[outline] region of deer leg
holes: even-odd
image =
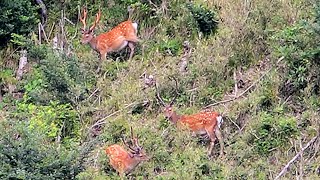
[[[212,127],[205,128],[206,131],[210,139],[210,146],[208,152],[208,153],[209,158],[212,154],[213,148],[214,148],[214,144],[216,137],[214,133],[214,127],[210,126]]]
[[[119,168],[118,166],[118,170],[117,170],[121,179],[122,180],[123,180],[126,174],[125,175],[124,166],[122,163],[118,162]]]
[[[130,50],[130,55],[129,60],[131,60],[133,56],[135,47],[133,42],[129,42],[128,45],[131,51]]]
[[[221,132],[218,126],[216,126],[215,130],[215,134],[219,142],[220,146],[220,156],[223,156],[223,152],[224,146],[223,137]]]
[[[102,61],[105,61],[106,59],[107,52],[106,54],[106,52],[102,52],[101,54],[100,52],[100,55],[98,67],[96,71],[96,73],[100,72],[101,67],[102,65]]]

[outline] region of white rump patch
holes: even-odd
[[[132,22],[132,25],[137,33],[138,24],[134,22],[133,24]]]
[[[218,125],[219,129],[222,124],[223,122],[223,119],[221,115],[220,114],[217,118]]]

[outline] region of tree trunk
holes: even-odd
[[[39,6],[41,10],[41,22],[44,28],[46,26],[47,20],[47,9],[43,1],[41,0],[35,0],[36,2]]]

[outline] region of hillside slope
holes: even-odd
[[[10,42],[1,49],[0,102],[1,111],[0,179],[120,179],[115,170],[108,164],[109,160],[105,153],[105,148],[113,143],[122,144],[121,137],[129,137],[131,126],[139,137],[140,143],[151,158],[137,167],[127,178],[132,179],[274,179],[278,176],[287,179],[320,179],[320,163],[319,79],[319,32],[320,2],[315,0],[299,1],[288,0],[278,1],[259,0],[255,1],[197,1],[187,2],[182,0],[162,1],[97,1],[93,4],[81,1],[64,2],[44,1],[48,10],[48,19],[40,40],[36,28],[24,35],[15,32]],[[99,61],[98,54],[88,46],[80,43],[81,34],[78,19],[80,8],[85,3],[88,8],[88,21],[93,22],[95,13],[101,8],[102,16],[95,32],[99,34],[128,19],[127,6],[134,8],[130,18],[138,23],[138,35],[141,40],[137,45],[133,59],[129,61],[129,49],[109,54],[102,63],[101,72],[96,72]],[[159,91],[165,102],[169,102],[178,94],[173,108],[180,114],[190,114],[205,110],[221,112],[224,120],[222,127],[225,145],[224,156],[219,158],[219,142],[215,145],[213,158],[209,159],[206,154],[209,143],[205,140],[193,137],[190,132],[177,129],[164,118],[161,104],[157,102],[155,84],[147,84],[151,79],[156,81]],[[27,50],[28,63],[21,79],[15,74],[21,61],[19,50]],[[289,168],[280,173],[290,160]],[[178,81],[177,90],[172,76]]]

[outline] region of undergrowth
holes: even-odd
[[[127,175],[127,179],[274,179],[288,161],[297,154],[300,148],[319,133],[319,57],[319,2],[307,1],[290,1],[272,2],[265,0],[241,2],[213,1],[138,1],[133,0],[111,1],[97,1],[93,4],[81,1],[65,2],[46,1],[49,13],[48,24],[55,24],[61,20],[61,8],[65,17],[73,23],[65,22],[64,49],[53,49],[49,43],[40,45],[35,33],[19,35],[14,44],[8,44],[6,48],[1,49],[0,78],[1,135],[0,154],[0,178],[8,179],[121,179],[110,165],[104,149],[110,144],[122,144],[121,137],[130,137],[130,126],[138,136],[140,142],[151,159],[140,164],[131,174]],[[128,60],[128,49],[118,52],[108,54],[107,61],[102,62],[101,71],[97,73],[96,69],[99,63],[98,54],[89,47],[80,43],[78,9],[84,5],[88,8],[88,21],[92,22],[99,7],[103,15],[95,33],[105,32],[121,22],[128,19],[127,6],[134,8],[131,19],[138,23],[138,35],[141,41],[137,44],[133,60]],[[213,159],[209,159],[206,154],[209,143],[206,139],[193,137],[190,132],[177,129],[163,117],[161,104],[157,101],[155,88],[144,84],[144,76],[152,75],[157,82],[158,90],[164,101],[168,103],[177,95],[174,107],[180,114],[192,114],[208,108],[221,113],[224,119],[222,127],[225,146],[224,157],[218,157],[219,143],[215,143]],[[284,176],[288,179],[298,177],[306,179],[319,179],[319,153],[316,140],[304,153],[303,157],[295,162]],[[14,78],[19,58],[15,48],[28,50],[29,66],[21,80]],[[191,49],[186,72],[179,71],[185,41],[189,42]],[[55,33],[61,32],[61,27],[54,26],[50,42]],[[53,26],[49,25],[44,30],[49,33]],[[177,78],[177,88],[171,77]]]

